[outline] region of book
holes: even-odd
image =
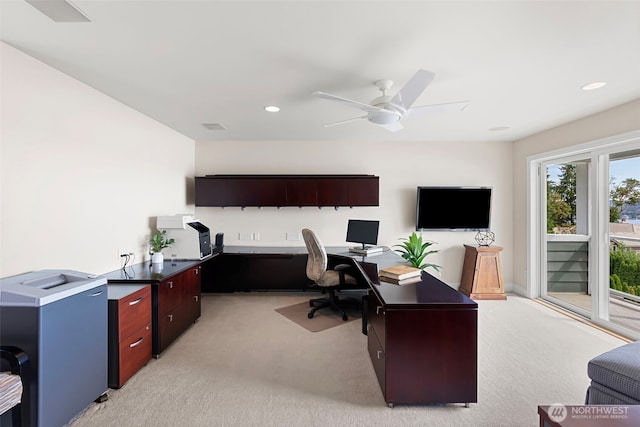
[[[404,265],[397,265],[395,266],[386,268],[379,270],[379,275],[393,279],[400,280],[413,277],[421,277],[421,270],[415,267]]]
[[[363,249],[360,247],[356,247],[348,248],[350,252],[368,256],[369,255],[382,253],[384,249],[382,246],[377,246],[373,247],[365,247],[367,248]]]
[[[422,279],[421,276],[415,276],[399,280],[383,276],[379,276],[379,278],[380,282],[391,283],[391,284],[400,285],[404,285],[408,284],[421,282]]]

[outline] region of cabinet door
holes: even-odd
[[[181,285],[181,275],[177,275],[169,279],[163,281],[158,284],[158,314],[161,315],[168,312],[178,304],[181,302],[182,298],[183,289]]]
[[[163,351],[182,333],[183,329],[180,320],[178,310],[172,310],[163,314],[159,314],[157,331],[153,332],[157,335],[158,344],[157,345],[157,355]]]
[[[385,353],[381,344],[375,332],[375,329],[371,328],[368,333],[367,337],[368,345],[368,350],[382,393],[386,401],[386,362]]]
[[[347,188],[348,206],[379,206],[379,177],[368,176],[366,177],[361,177],[349,178],[347,181]]]
[[[252,180],[256,191],[256,205],[260,207],[278,207],[287,205],[287,180],[283,178],[273,178],[267,177],[265,178],[259,178]]]
[[[150,360],[152,352],[151,324],[147,324],[138,330],[133,332],[130,336],[119,344],[119,372],[117,384],[119,388]]]
[[[226,192],[227,180],[223,178],[195,177],[195,206],[206,206],[215,207],[226,206]]]
[[[119,341],[124,340],[151,322],[151,294],[150,285],[125,297],[118,300],[119,324]]]
[[[188,320],[189,323],[195,322],[201,315],[201,269],[199,265],[183,273],[185,276],[183,281],[184,287],[184,293],[183,310],[185,310],[185,316]]]
[[[370,329],[374,329],[384,351],[386,347],[386,330],[384,308],[382,304],[373,291],[369,291],[368,316],[368,321],[370,325]]]
[[[240,177],[238,178],[230,178],[226,179],[226,206],[234,207],[257,206],[257,190],[255,184],[255,179],[247,177]]]
[[[315,179],[301,177],[303,178],[292,178],[287,180],[286,188],[287,206],[318,206],[317,184]]]
[[[317,181],[317,188],[318,206],[348,206],[347,187],[347,179],[343,178],[319,178]]]

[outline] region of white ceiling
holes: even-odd
[[[56,23],[23,0],[1,0],[0,39],[195,140],[511,141],[640,98],[640,1],[440,1],[177,1],[116,1],[76,0],[72,2],[93,21],[86,23]],[[403,120],[404,129],[394,134],[364,120],[327,128],[322,125],[362,115],[358,109],[310,96],[316,89],[366,103],[380,94],[373,83],[380,79],[393,79],[392,95],[420,68],[432,71],[437,75],[414,106],[470,100],[470,106],[465,111]],[[607,81],[605,88],[587,92],[580,87],[592,81]],[[227,130],[207,130],[202,123],[221,123]],[[280,113],[266,113],[262,107],[273,104],[280,106]],[[506,125],[508,130],[490,131]]]

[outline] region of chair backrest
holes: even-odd
[[[328,263],[328,259],[326,251],[322,243],[314,233],[310,229],[304,228],[302,232],[303,239],[307,248],[308,254],[308,258],[306,268],[306,273],[307,277],[315,282],[319,280],[326,271]]]

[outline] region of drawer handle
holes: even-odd
[[[376,314],[379,315],[380,313],[380,308],[381,310],[382,306],[377,306],[376,309]]]
[[[90,297],[95,297],[100,295],[104,292],[103,291],[100,291],[96,292],[90,295]]]
[[[173,287],[173,283],[171,280],[168,284],[169,289],[172,289]]]
[[[145,337],[142,337],[140,338],[135,342],[131,344],[130,343],[130,348],[133,348],[139,345],[143,342],[144,338]]]
[[[173,314],[169,314],[168,317],[169,317],[169,321],[172,322],[173,320]]]
[[[199,296],[195,295],[194,298],[195,302],[198,302]]]
[[[132,306],[137,304],[141,302],[144,298],[145,297],[141,297],[135,300],[130,302],[129,305]]]
[[[380,359],[381,359],[382,352],[383,351],[379,350],[377,352],[377,358]]]

